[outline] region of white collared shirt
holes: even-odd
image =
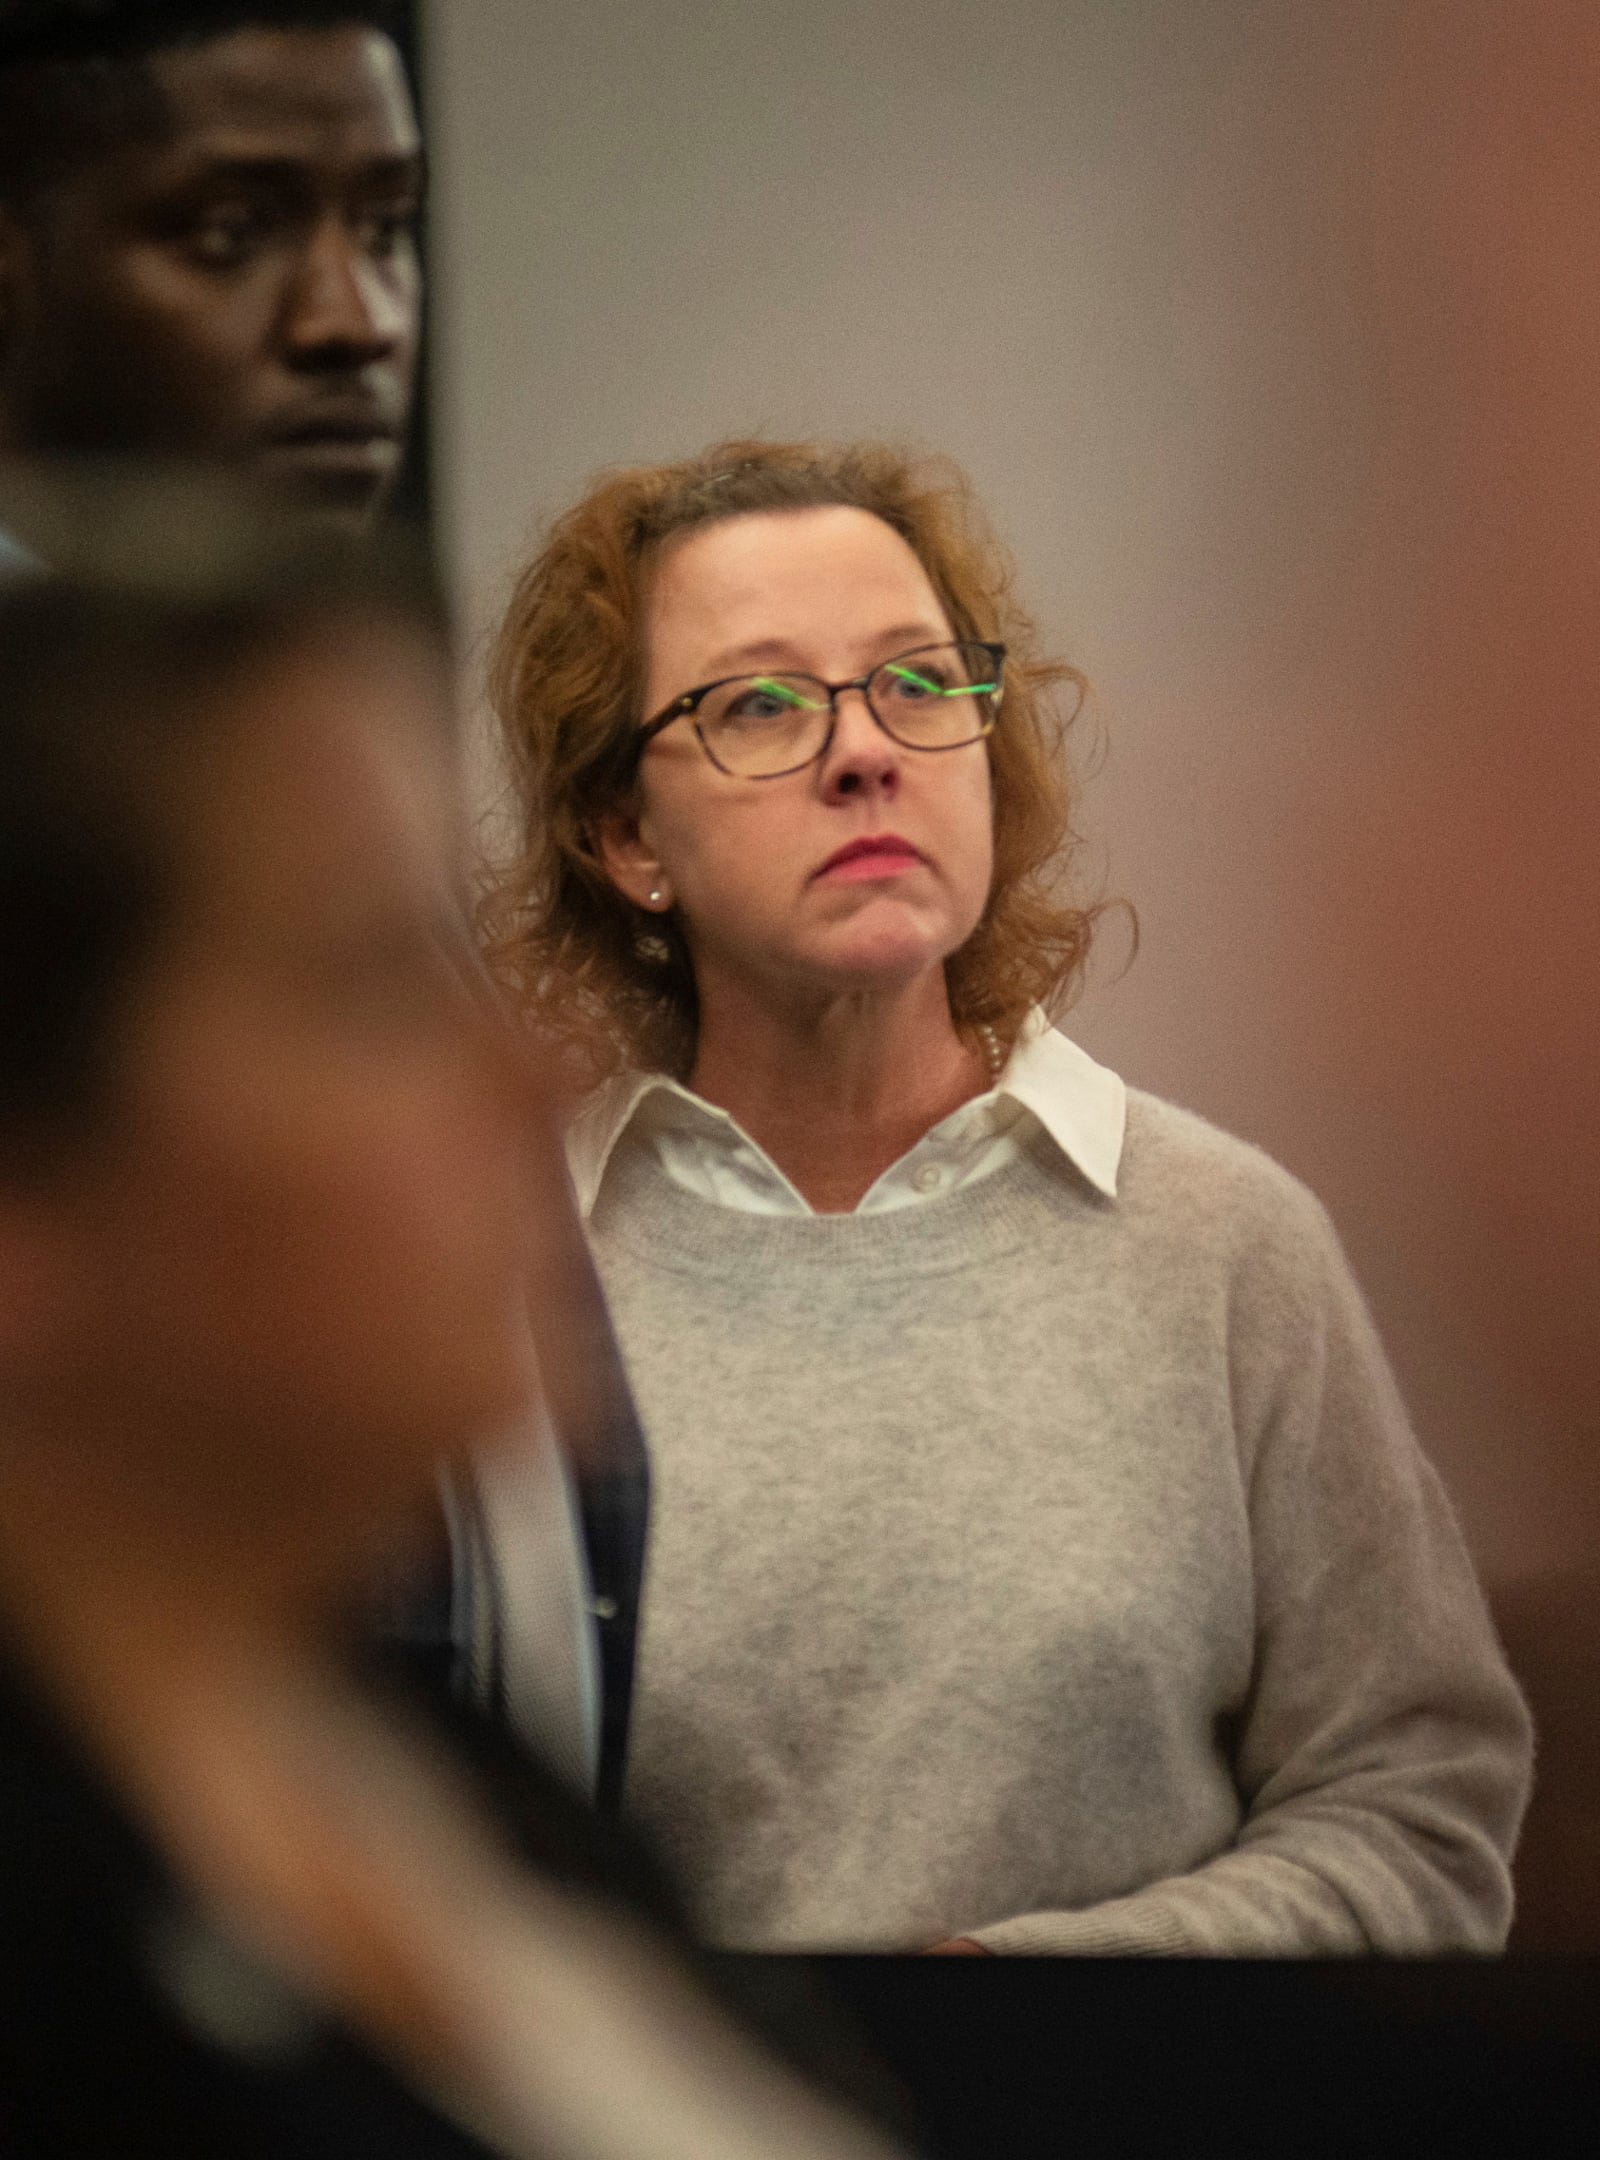
[[[886,1212],[948,1195],[1010,1164],[1031,1134],[1042,1131],[1097,1190],[1114,1199],[1126,1118],[1124,1081],[1054,1029],[1037,1007],[1024,1023],[1008,1061],[989,1091],[958,1107],[881,1174],[858,1204],[857,1213]],[[608,1166],[619,1148],[647,1148],[674,1183],[712,1202],[746,1213],[793,1216],[815,1212],[783,1172],[730,1115],[663,1074],[629,1071],[603,1084],[581,1105],[567,1135],[568,1159],[581,1212],[589,1216]]]
[[[487,1578],[475,1571],[472,1556],[473,1529],[448,1502],[458,1598],[480,1585],[482,1611],[457,1616],[468,1639],[470,1681],[480,1703],[493,1706],[498,1685],[509,1726],[577,1789],[592,1792],[600,1759],[601,1676],[581,1510],[574,1469],[542,1407],[524,1429],[476,1455],[471,1473],[477,1506],[477,1534],[486,1540],[494,1562]]]

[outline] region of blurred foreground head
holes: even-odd
[[[292,495],[360,521],[388,496],[400,471],[411,404],[420,324],[421,140],[388,6],[341,0],[0,0],[0,451],[29,456],[129,452],[221,461],[254,472]]]
[[[0,588],[0,1379],[6,1451],[29,1447],[125,1485],[129,1524],[154,1513],[258,1548],[347,1561],[352,1534],[426,1488],[433,1459],[523,1408],[532,1384],[527,1336],[528,1149],[538,1121],[524,1056],[484,993],[463,924],[464,849],[440,625],[422,579],[329,536],[310,546],[169,498],[142,523],[143,561],[135,577],[123,528],[84,548],[74,573]]]

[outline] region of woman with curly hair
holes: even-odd
[[[739,441],[676,464],[612,473],[559,523],[515,590],[494,666],[521,841],[488,901],[499,964],[586,1086],[568,1152],[653,1449],[655,1492],[627,1803],[681,1869],[709,1939],[733,1947],[1297,1954],[1495,1949],[1510,1920],[1509,1858],[1526,1790],[1529,1734],[1445,1497],[1415,1444],[1358,1292],[1318,1203],[1257,1151],[1121,1083],[1052,1026],[1080,977],[1097,913],[1064,890],[1073,809],[1059,696],[1082,678],[1041,655],[1002,557],[957,475],[889,449]]]

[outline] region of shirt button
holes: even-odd
[[[947,1174],[943,1168],[934,1164],[924,1164],[913,1173],[911,1182],[915,1190],[924,1194],[930,1193],[938,1189],[945,1183]]]

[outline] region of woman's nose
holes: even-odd
[[[852,687],[837,693],[834,734],[823,763],[822,782],[825,795],[836,799],[854,794],[871,793],[891,798],[898,787],[902,750],[878,723],[862,689]]]

